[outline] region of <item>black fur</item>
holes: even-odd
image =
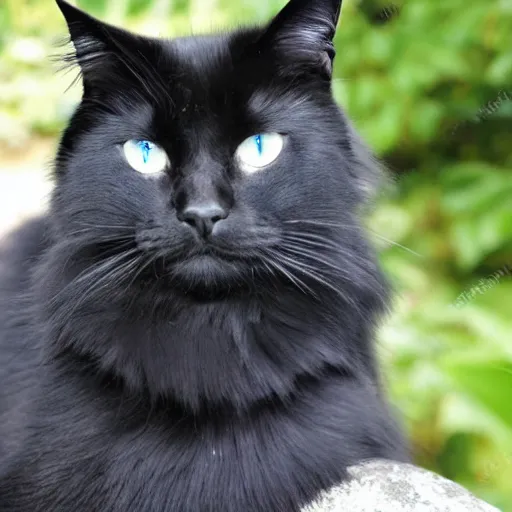
[[[374,328],[387,303],[387,286],[361,228],[358,215],[373,182],[375,165],[331,96],[332,41],[341,0],[292,0],[269,26],[216,35],[167,41],[144,39],[101,23],[61,1],[57,1],[67,20],[84,82],[84,98],[62,138],[55,165],[56,187],[48,215],[25,225],[4,242],[0,258],[0,511],[119,512],[296,512],[323,490],[345,478],[347,466],[374,457],[407,459],[405,445],[380,392],[373,347]],[[255,175],[243,176],[233,157],[236,147],[246,138],[261,131],[286,134],[285,148],[275,163]],[[153,139],[169,153],[172,165],[165,175],[150,179],[135,172],[124,160],[120,147],[128,139]],[[205,200],[221,203],[229,214],[206,242],[175,214],[187,203]]]

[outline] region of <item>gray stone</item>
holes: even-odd
[[[438,475],[412,465],[379,460],[375,460],[349,469],[351,480],[322,494],[315,503],[303,509],[303,512],[467,512],[499,512],[498,509],[478,499],[461,486]]]

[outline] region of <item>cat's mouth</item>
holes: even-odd
[[[248,285],[247,277],[251,274],[250,264],[242,259],[228,256],[224,258],[212,251],[204,251],[188,258],[172,262],[161,261],[159,266],[161,270],[159,273],[153,273],[153,279],[157,276],[157,286],[162,286],[166,289],[180,290],[189,295],[194,295],[205,299],[218,298]]]
[[[148,230],[141,230],[137,237],[137,247],[144,253],[149,254],[153,263],[144,275],[145,280],[150,280],[167,289],[178,287],[191,291],[198,289],[209,293],[213,290],[232,290],[236,288],[250,286],[258,270],[261,266],[261,247],[258,248],[258,241],[262,243],[262,236],[238,240],[236,244],[227,240],[217,239],[199,240],[195,238],[183,237],[178,245],[164,228],[159,227]],[[278,238],[274,235],[265,237],[265,244]],[[268,231],[263,234],[268,236]]]

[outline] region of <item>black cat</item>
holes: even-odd
[[[55,166],[56,186],[48,214],[27,224],[5,240],[0,257],[0,510],[12,512],[154,512],[297,512],[321,491],[345,479],[347,466],[369,458],[407,459],[405,444],[380,392],[373,348],[374,328],[387,303],[387,287],[361,227],[359,213],[373,182],[376,166],[331,97],[334,34],[341,0],[291,0],[268,26],[209,36],[163,40],[143,38],[105,24],[59,0],[71,34],[82,75],[84,97],[62,138]]]

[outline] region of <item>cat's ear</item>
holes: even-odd
[[[342,0],[291,0],[272,21],[263,36],[261,43],[272,47],[290,61],[299,60],[316,67],[321,73],[330,78],[332,74],[332,68],[335,52],[333,41],[341,10]]]
[[[74,47],[74,51],[64,57],[65,65],[78,64],[81,70],[85,90],[106,84],[112,80],[113,73],[121,74],[136,71],[130,60],[130,55],[137,55],[142,39],[126,31],[100,21],[63,0],[55,0],[67,23],[71,41]]]

